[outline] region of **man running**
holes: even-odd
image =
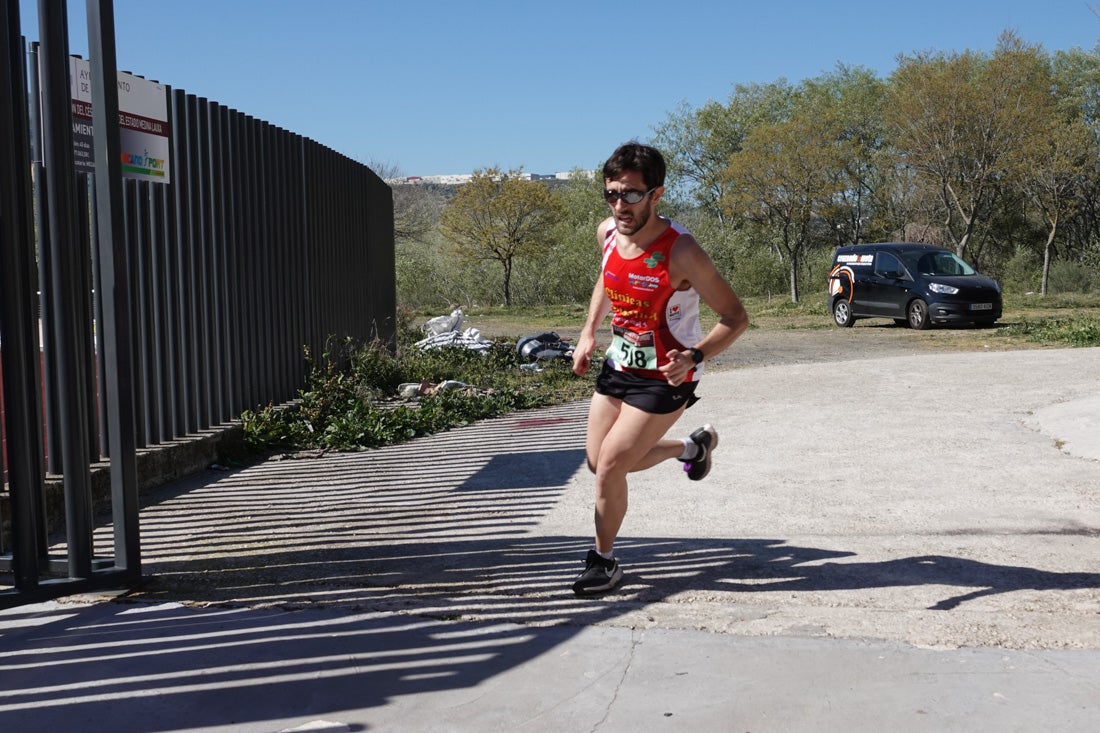
[[[609,591],[620,583],[623,574],[612,549],[627,510],[627,475],[673,458],[681,460],[690,480],[700,480],[708,474],[719,434],[711,425],[704,425],[683,439],[668,439],[663,436],[697,398],[694,393],[705,361],[727,348],[748,327],[748,318],[741,301],[691,234],[681,225],[654,213],[664,191],[666,164],[659,150],[632,141],[619,147],[603,165],[604,195],[612,214],[597,227],[597,241],[603,252],[602,273],[595,283],[585,323],[573,352],[573,371],[580,376],[587,372],[596,347],[596,330],[611,313],[611,343],[590,404],[586,441],[587,463],[595,478],[595,546],[586,556],[586,567],[572,587],[579,596]],[[699,320],[700,298],[719,316],[716,324],[704,337]]]

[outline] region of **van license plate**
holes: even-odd
[[[975,303],[970,306],[971,310],[992,310],[992,303]]]

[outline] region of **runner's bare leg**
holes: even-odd
[[[586,448],[590,468],[595,472],[596,494],[595,507],[596,549],[601,552],[610,552],[627,510],[627,474],[679,456],[684,448],[682,442],[662,438],[683,413],[683,409],[667,414],[654,414],[645,412],[624,404],[618,399],[595,394],[590,407]]]

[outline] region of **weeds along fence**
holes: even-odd
[[[233,421],[243,410],[293,399],[306,376],[303,348],[320,355],[328,338],[393,342],[396,335],[392,196],[389,188],[371,169],[311,140],[205,98],[164,86],[166,156],[145,169],[151,175],[123,178],[120,121],[112,12],[109,0],[88,0],[92,121],[78,121],[73,113],[88,112],[74,98],[64,3],[40,3],[40,42],[28,45],[20,33],[18,2],[0,5],[0,293],[0,364],[3,392],[3,467],[8,495],[0,500],[0,602],[76,592],[86,586],[132,584],[140,574],[134,461],[137,450],[178,439]],[[116,554],[107,560],[92,556],[90,465],[109,461]],[[51,474],[64,482],[65,554],[60,561],[48,553],[44,485]],[[94,147],[94,163],[80,171],[81,145]]]

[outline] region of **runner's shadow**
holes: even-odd
[[[974,590],[944,599],[930,606],[929,610],[951,610],[968,601],[982,597],[1025,590],[1047,591],[1100,588],[1100,573],[1078,572],[1053,572],[1022,566],[1000,565],[957,557],[930,555],[902,558],[876,562],[820,562],[856,554],[797,547],[774,541],[735,541],[728,546],[733,555],[725,562],[717,561],[726,554],[718,547],[697,547],[665,554],[669,563],[661,565],[661,552],[656,559],[637,569],[638,581],[652,587],[652,595],[656,597],[693,588],[746,593],[773,592],[818,592],[860,590],[891,587],[955,586]],[[698,574],[683,574],[684,555],[701,560]],[[668,578],[661,573],[678,567],[682,570]]]

